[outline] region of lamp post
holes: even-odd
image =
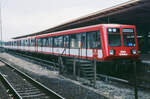
[[[2,46],[2,7],[1,9],[2,5],[2,1],[0,1],[0,33],[1,39],[0,37],[1,43],[1,48]]]

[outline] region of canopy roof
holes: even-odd
[[[132,0],[125,3],[121,4],[120,4],[116,6],[110,8],[104,9],[94,13],[81,17],[78,18],[64,23],[54,27],[50,28],[46,30],[35,33],[29,34],[30,35],[25,35],[13,38],[14,39],[23,38],[25,37],[39,35],[53,32],[70,29],[86,26],[98,24],[114,23],[121,24],[126,24],[135,25],[139,28],[138,29],[139,32],[144,31],[148,31],[148,26],[150,23],[150,0]]]

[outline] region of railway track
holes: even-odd
[[[11,54],[22,57],[26,58],[27,60],[31,61],[32,60],[32,62],[36,63],[36,64],[40,64],[41,65],[41,64],[47,68],[47,69],[54,70],[58,71],[58,66],[59,64],[51,61],[44,60],[30,55],[20,54],[22,53],[16,52],[14,53],[14,52],[7,52]],[[35,60],[33,61],[33,60]]]
[[[2,81],[7,88],[9,88],[10,91],[9,91],[15,99],[64,99],[63,97],[53,91],[42,84],[33,79],[29,76],[19,70],[11,65],[11,64],[1,58],[0,57],[0,62],[4,63],[5,65],[6,66],[2,66],[0,70],[1,74],[0,72],[0,77]]]

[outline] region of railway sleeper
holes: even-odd
[[[43,93],[39,94],[29,95],[20,96],[23,98],[28,98],[26,99],[31,98],[33,98],[31,99],[38,97],[36,98],[41,97],[41,98],[44,97],[49,97],[47,96]]]
[[[34,87],[28,87],[24,88],[16,87],[15,89],[18,91],[23,89],[26,90],[36,90],[38,88]]]
[[[45,94],[40,91],[36,91],[34,92],[28,92],[18,93],[22,96],[31,95],[39,95],[37,94],[47,95]]]
[[[25,90],[15,90],[19,93],[29,92],[40,91],[39,89],[33,89],[27,90],[29,89]]]

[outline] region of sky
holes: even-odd
[[[2,38],[4,41],[8,41],[12,39],[11,38],[24,35],[38,32],[58,25],[76,18],[87,15],[94,12],[99,11],[103,9],[111,7],[121,3],[129,1],[130,0],[0,0],[1,1],[1,5],[2,25]]]

